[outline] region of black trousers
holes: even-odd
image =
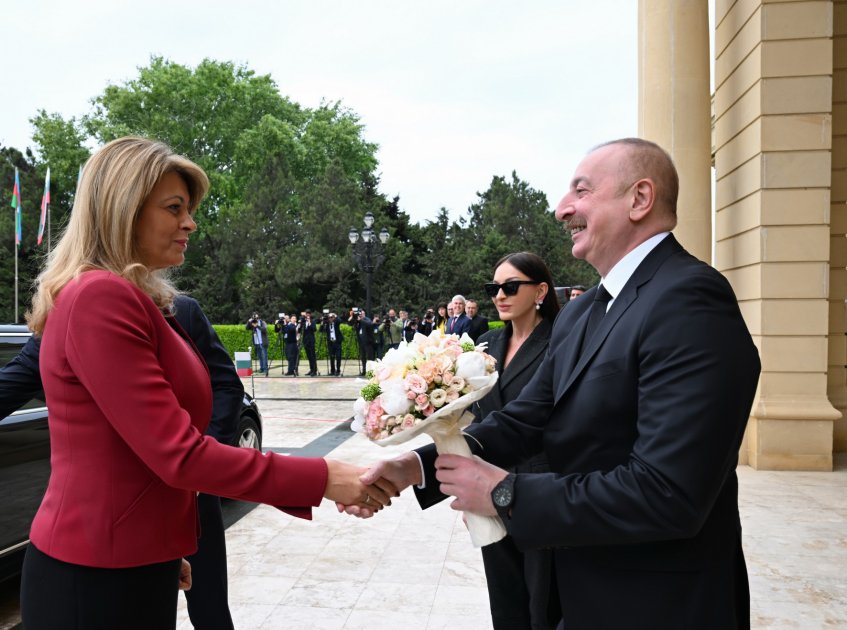
[[[493,625],[495,630],[554,630],[561,617],[561,613],[552,563],[552,550],[535,550],[524,552],[519,551],[509,535],[505,539],[481,548],[487,584]]]
[[[234,626],[228,604],[227,560],[224,526],[221,509],[221,501],[219,497],[200,493],[198,497],[198,509],[201,533],[198,543],[198,551],[186,559],[192,564],[192,588],[185,592],[190,620],[196,630],[233,630]]]
[[[63,562],[46,555],[30,544],[25,555],[21,585],[21,609],[23,626],[28,630],[114,630],[118,628],[132,630],[166,630],[175,628],[180,559],[143,566],[118,569],[89,567]]]
[[[303,345],[309,364],[309,372],[313,374],[317,374],[317,362],[315,349],[315,345],[314,338],[310,340],[304,340]]]
[[[359,344],[359,349],[361,365],[361,372],[363,375],[366,371],[366,365],[368,361],[374,361],[374,349],[372,345],[367,342]]]
[[[285,343],[285,353],[288,364],[287,375],[294,375],[297,370],[297,366],[299,351],[298,343]]]
[[[342,351],[342,343],[340,340],[332,341],[328,340],[328,350],[330,362],[330,369],[332,374],[340,373],[341,369]]]

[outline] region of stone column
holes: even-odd
[[[680,194],[678,208],[678,225],[673,232],[687,250],[700,259],[711,263],[711,218],[709,52],[708,0],[639,0],[639,136],[662,145],[674,159],[680,178]]]
[[[847,275],[847,0],[836,0],[833,4],[833,52],[832,119],[831,220],[830,226],[831,242],[829,349],[829,397],[833,404],[842,414],[842,418],[836,421],[834,435],[834,451],[847,452],[847,375]]]
[[[761,0],[716,0],[714,131],[716,181],[715,264],[733,283],[744,316],[761,353],[762,374],[746,437],[745,453],[751,466],[764,469],[832,470],[833,424],[841,415],[826,396],[830,331],[830,212],[832,117],[832,41],[833,5],[831,0],[768,2]]]

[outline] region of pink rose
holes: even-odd
[[[437,373],[435,367],[431,361],[427,361],[418,366],[418,375],[428,383],[432,382]],[[422,390],[426,392],[426,389]]]
[[[410,414],[406,414],[406,415],[403,419],[402,424],[402,428],[407,429],[412,428],[415,424],[415,420],[414,416]]]
[[[413,391],[410,390],[406,392],[406,395],[409,400],[413,400],[416,398],[417,394]]]
[[[422,414],[427,417],[433,414],[435,410],[433,406],[430,404],[425,407],[425,408],[421,409]]]
[[[424,393],[417,395],[415,399],[416,406],[424,407],[429,401],[429,397]]]
[[[447,391],[447,403],[452,402],[458,399],[460,395],[458,391],[452,389]]]
[[[417,374],[413,373],[408,375],[407,375],[404,381],[404,385],[408,390],[418,394],[424,394],[427,390],[427,384],[424,378]]]
[[[454,375],[452,371],[446,370],[441,376],[442,381],[444,385],[450,385],[454,377]]]

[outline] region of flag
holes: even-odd
[[[15,181],[12,199],[11,202],[11,207],[15,208],[15,244],[20,245],[22,238],[22,234],[21,221],[22,211],[20,194],[19,173],[17,167],[15,170]]]
[[[50,169],[48,165],[46,176],[44,191],[41,203],[41,213],[37,240],[37,244],[40,245],[42,241],[46,224],[47,208],[50,203]]]
[[[235,361],[237,374],[242,377],[251,376],[252,374],[252,364],[251,353],[249,352],[235,352]]]

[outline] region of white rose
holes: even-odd
[[[403,386],[403,381],[399,379],[382,382],[380,385],[382,392],[380,396],[381,405],[386,414],[395,416],[399,415],[403,415],[409,411],[412,402],[408,398],[405,390]]]
[[[484,356],[478,352],[464,352],[456,359],[456,376],[467,380],[477,377],[486,376],[486,364]]]
[[[364,398],[360,397],[354,402],[353,410],[354,412],[354,418],[351,424],[351,429],[356,432],[364,433],[364,426],[369,406],[369,403]]]

